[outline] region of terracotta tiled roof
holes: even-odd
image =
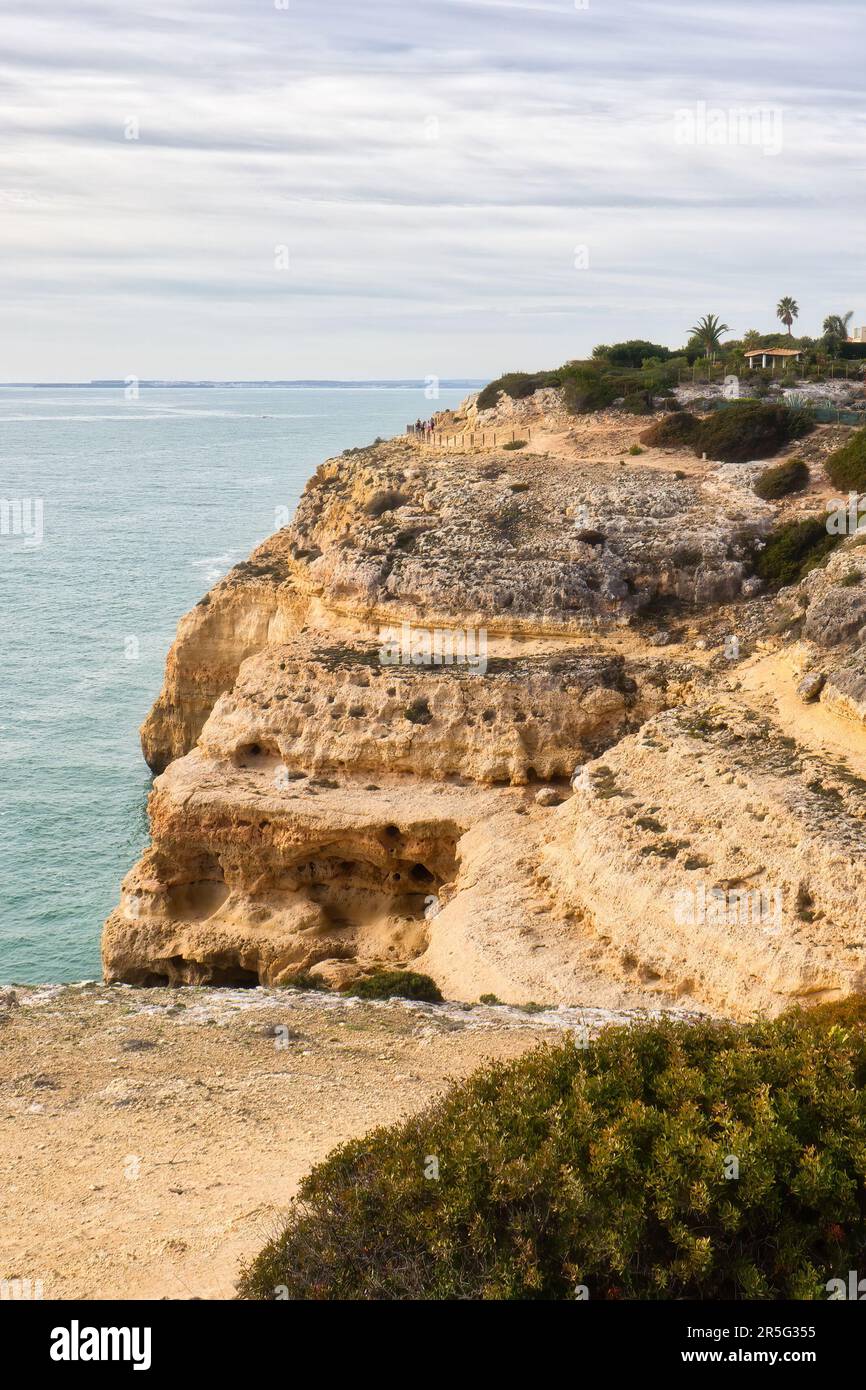
[[[747,357],[761,355],[780,357],[784,357],[797,356],[801,355],[802,350],[771,348],[759,348],[745,349],[744,353]]]

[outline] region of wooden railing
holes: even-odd
[[[415,427],[408,427],[406,434],[420,444],[436,448],[491,448],[518,441],[531,442],[531,430],[485,430],[456,432],[415,430]]]

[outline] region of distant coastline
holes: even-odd
[[[140,379],[137,383],[138,388],[165,389],[295,388],[300,389],[394,389],[413,390],[424,389],[429,383],[429,379],[379,379],[357,380],[303,379],[271,380],[196,380]],[[127,379],[95,379],[86,382],[36,381],[0,382],[0,389],[124,389],[128,384]],[[485,386],[486,378],[440,378],[437,382],[438,388],[475,390]]]

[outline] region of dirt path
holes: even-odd
[[[509,1058],[581,1021],[576,1014],[530,1015],[516,1010],[362,1003],[289,991],[135,990],[120,985],[16,990],[18,1002],[0,1008],[0,1169],[3,1199],[0,1217],[0,1278],[42,1281],[44,1298],[232,1298],[239,1263],[254,1254],[273,1231],[300,1177],[338,1143],[422,1107],[452,1077],[464,1076],[488,1057]]]
[[[866,731],[853,720],[846,720],[819,703],[804,703],[795,692],[799,674],[796,664],[796,651],[786,650],[759,658],[738,668],[737,675],[743,697],[757,713],[770,717],[790,736],[819,755],[830,754],[846,761],[851,770],[866,777]]]

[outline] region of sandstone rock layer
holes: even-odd
[[[778,520],[813,513],[828,494],[820,430],[808,446],[809,495],[770,505],[753,495],[756,466],[719,465],[665,449],[628,460],[627,443],[647,423],[612,414],[572,423],[554,398],[535,407],[531,450],[433,450],[399,439],[326,462],[307,486],[294,520],[221,581],[179,625],[160,696],[141,733],[145,758],[158,775],[149,805],[153,843],[127,878],[103,939],[105,977],[137,984],[285,983],[314,974],[333,988],[382,965],[425,970],[451,998],[627,1007],[678,1004],[737,1016],[861,992],[866,982],[864,883],[866,596],[852,538],[794,588],[767,595],[753,576],[754,555]]]

